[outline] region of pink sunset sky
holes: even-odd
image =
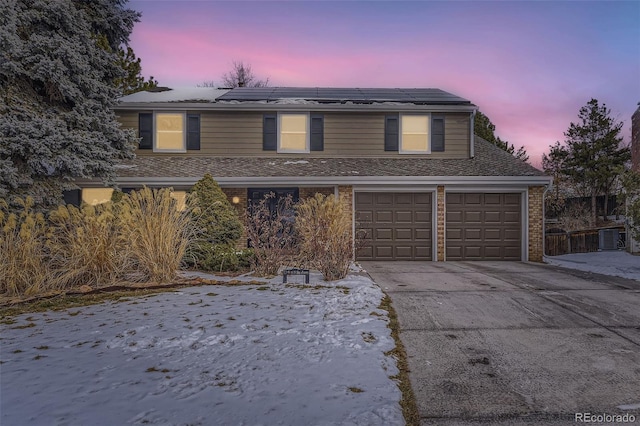
[[[268,77],[272,86],[387,87],[428,87],[439,88],[470,100],[496,124],[496,134],[518,147],[525,146],[535,167],[540,165],[542,155],[555,142],[564,140],[564,132],[572,121],[576,122],[579,109],[593,97],[607,105],[616,119],[624,122],[623,134],[626,143],[630,142],[630,118],[640,100],[640,1],[511,2],[351,1],[346,2],[310,1],[155,1],[133,0],[128,6],[142,13],[141,21],[135,26],[130,44],[142,61],[143,75],[156,77],[160,85],[172,87],[194,86],[204,81],[219,82],[234,60],[248,62],[259,79]]]

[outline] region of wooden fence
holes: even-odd
[[[590,230],[578,231],[563,233],[551,233],[545,234],[545,254],[551,256],[574,253],[581,253],[594,252],[599,250],[599,229],[594,229]],[[625,229],[621,227],[621,232]]]

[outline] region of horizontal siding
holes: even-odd
[[[384,151],[384,113],[351,113],[345,112],[324,114],[324,151],[312,152],[308,154],[280,154],[262,151],[262,126],[263,114],[252,112],[201,112],[201,151],[189,151],[186,155],[246,156],[281,157],[287,156],[330,157],[404,157],[408,155]],[[425,158],[463,158],[469,156],[469,113],[451,113],[445,115],[445,151],[424,155]],[[117,114],[124,127],[138,128],[138,113],[121,112]],[[136,155],[168,155],[155,153],[150,150],[138,150]]]

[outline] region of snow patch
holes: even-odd
[[[299,160],[297,161],[286,161],[283,163],[284,165],[297,164],[307,164],[310,162],[306,160]]]

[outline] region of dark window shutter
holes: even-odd
[[[263,121],[263,151],[277,151],[277,118],[275,114],[265,114]]]
[[[311,119],[310,146],[310,151],[324,151],[324,130],[323,115],[311,115]]]
[[[384,147],[385,151],[398,151],[399,147],[399,119],[398,115],[389,115],[385,117],[385,145]]]
[[[432,124],[431,147],[431,152],[443,152],[445,149],[444,116],[437,116],[433,115],[432,118]]]
[[[81,192],[80,188],[75,190],[71,190],[65,191],[63,192],[63,196],[65,204],[69,205],[73,205],[77,207],[80,206],[81,202]]]
[[[187,114],[187,150],[200,150],[200,114]]]
[[[139,113],[139,137],[142,139],[139,143],[139,149],[153,149],[153,113]]]

